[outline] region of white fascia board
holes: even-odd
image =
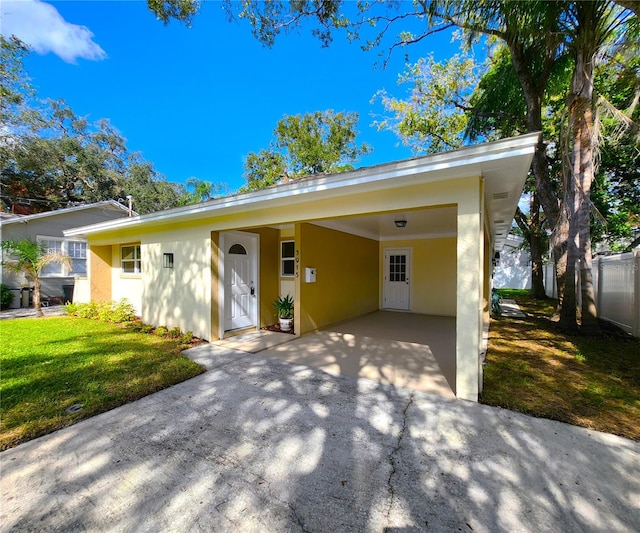
[[[532,155],[540,134],[534,133],[442,153],[399,161],[327,176],[302,178],[270,188],[208,201],[200,204],[176,208],[131,218],[105,222],[63,231],[66,236],[90,235],[125,228],[143,228],[180,221],[186,221],[209,218],[217,214],[225,215],[257,209],[287,205],[293,196],[309,196],[308,200],[325,199],[352,193],[354,186],[360,193],[381,190],[412,184],[427,183],[478,175],[493,168],[493,163],[504,159]]]
[[[3,225],[23,223],[43,218],[55,216],[59,216],[71,213],[90,209],[99,208],[116,207],[127,212],[128,212],[128,208],[119,203],[114,200],[107,200],[88,204],[83,204],[76,206],[29,215],[21,216],[1,221]]]

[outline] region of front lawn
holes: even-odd
[[[492,319],[484,377],[484,388],[481,398],[482,403],[506,408],[623,436],[640,441],[640,340],[629,336],[604,323],[602,337],[583,337],[566,335],[558,330],[555,322],[551,320],[555,307],[554,300],[536,301],[529,298],[526,291],[501,291],[503,297],[515,299],[526,315],[525,319],[503,318]]]
[[[139,398],[202,373],[204,369],[180,353],[180,346],[178,341],[147,334],[133,332],[120,326],[71,316],[50,318],[3,320],[0,324],[1,353],[0,358],[0,451]]]

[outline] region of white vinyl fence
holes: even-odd
[[[633,252],[609,256],[599,256],[594,259],[592,269],[594,287],[598,316],[615,324],[636,337],[640,337],[640,249]],[[544,275],[546,294],[551,297],[557,297],[557,292],[553,264],[546,264]]]

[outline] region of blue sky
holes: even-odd
[[[397,78],[405,63],[404,52],[396,52],[385,70],[375,68],[376,52],[363,52],[357,43],[350,44],[338,34],[328,49],[306,31],[280,37],[273,48],[266,48],[254,39],[246,22],[228,22],[219,2],[205,2],[191,29],[174,21],[167,26],[156,20],[143,1],[88,1],[42,2],[38,0],[2,1],[2,33],[15,33],[36,50],[23,62],[41,98],[63,98],[79,116],[87,116],[92,121],[107,117],[126,139],[129,150],[141,152],[169,181],[182,182],[192,176],[211,182],[226,182],[233,191],[244,183],[242,165],[247,153],[268,147],[277,121],[284,116],[320,110],[355,111],[360,115],[358,140],[372,145],[374,153],[356,163],[359,167],[411,157],[411,153],[389,132],[378,132],[370,126],[373,113],[381,113],[381,106],[369,102],[377,90],[384,88],[398,96],[404,89],[397,87]],[[449,57],[457,51],[457,44],[451,44],[448,36],[439,36],[409,48],[411,62],[433,51],[437,60]]]

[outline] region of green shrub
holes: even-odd
[[[82,304],[78,304],[76,313],[78,317],[92,319],[98,319],[100,311],[100,306],[97,302],[91,301],[92,302]]]
[[[118,303],[112,305],[110,319],[109,321],[113,322],[118,323],[130,322],[136,319],[135,311],[133,306],[126,298],[122,298]]]
[[[164,326],[160,326],[156,328],[155,329],[153,333],[158,336],[160,336],[162,337],[167,335],[168,331],[168,329]]]
[[[133,306],[125,299],[123,299],[118,302],[96,302],[92,301],[88,303],[67,304],[65,308],[69,314],[73,314],[81,318],[98,319],[102,321],[114,323],[128,323],[134,321],[136,317]]]
[[[182,333],[179,327],[178,326],[171,328],[168,332],[168,336],[173,339],[177,339],[181,337]]]
[[[189,345],[191,342],[193,338],[193,332],[191,331],[187,331],[186,333],[182,334],[179,340],[180,344],[183,345]]]
[[[0,308],[5,309],[9,307],[13,299],[13,295],[11,291],[8,286],[4,284],[0,284]]]
[[[64,305],[65,312],[69,315],[77,315],[78,308],[79,304],[70,302]]]

